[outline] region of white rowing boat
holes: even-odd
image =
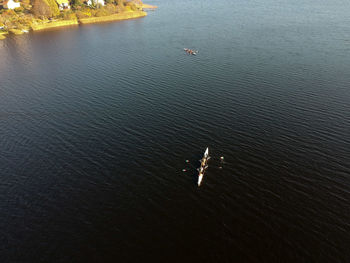
[[[206,169],[207,169],[208,166],[207,165],[208,160],[210,159],[209,154],[209,148],[207,147],[202,159],[200,160],[201,164],[200,168],[198,169],[199,173],[198,178],[198,185],[199,187],[201,183]]]

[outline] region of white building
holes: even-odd
[[[85,3],[89,6],[92,6],[93,4],[96,5],[101,4],[99,5],[104,6],[105,4],[104,0],[89,0]]]
[[[3,4],[3,8],[9,9],[13,9],[18,8],[20,7],[20,3],[19,2],[15,2],[12,0],[7,0],[9,1],[4,1]]]
[[[57,3],[60,10],[69,9],[70,9],[69,1],[67,0],[56,0]]]

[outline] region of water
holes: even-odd
[[[142,261],[197,262],[350,262],[350,228],[350,73],[350,5],[348,1],[246,1],[183,1],[152,1],[160,8],[142,19],[41,32],[8,38],[0,43],[0,214],[0,253],[2,262],[138,262]],[[201,188],[196,187],[196,168],[207,145],[212,155]],[[199,56],[188,56],[182,51],[184,47],[199,49]],[[220,163],[219,156],[225,156],[225,164]]]

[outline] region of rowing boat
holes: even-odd
[[[197,55],[198,51],[196,51],[186,48],[184,48],[184,51],[189,54],[192,55]]]
[[[199,187],[201,183],[204,175],[205,170],[208,168],[207,163],[210,158],[209,155],[209,148],[207,147],[204,154],[202,159],[200,160],[201,164],[200,168],[198,169],[199,173],[198,178],[198,185]]]

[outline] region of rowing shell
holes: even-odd
[[[197,55],[198,51],[196,51],[186,48],[184,48],[184,52],[185,51],[189,54],[193,55]],[[192,51],[192,53],[188,52],[191,51]]]
[[[207,167],[207,163],[210,157],[209,156],[209,150],[207,147],[206,150],[204,154],[202,159],[200,160],[201,164],[200,168],[197,170],[199,170],[198,181],[198,185],[199,187],[201,183],[203,178],[204,174],[205,171],[208,166]]]

